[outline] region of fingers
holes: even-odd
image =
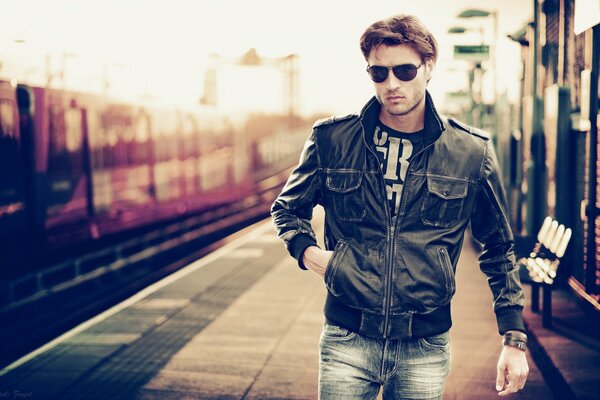
[[[515,393],[524,388],[525,383],[527,378],[528,372],[527,368],[518,372],[510,373],[510,372],[506,375],[506,379],[508,383],[505,387],[503,381],[500,385],[499,381],[504,380],[504,375],[501,379],[497,377],[496,389],[499,391],[498,396],[505,396],[510,394]]]
[[[315,246],[312,246],[307,248],[304,252],[303,257],[303,264],[310,270],[322,277],[324,277],[325,271],[329,260],[332,256],[333,252],[331,251],[326,251],[322,250]]]
[[[322,251],[319,262],[319,274],[320,274],[323,279],[328,266],[329,262],[333,255],[333,251]]]
[[[500,392],[504,389],[505,383],[505,376],[506,366],[502,364],[498,363],[497,370],[496,389],[499,393]]]
[[[518,381],[517,377],[512,376],[509,374],[507,374],[507,379],[508,383],[503,391],[501,391],[497,394],[500,396],[505,396],[510,394],[515,393],[518,391],[517,384],[518,386]]]
[[[518,390],[519,390],[523,389],[527,380],[529,369],[528,370],[528,365],[525,365],[525,370],[520,374]]]

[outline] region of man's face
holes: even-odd
[[[430,60],[421,66],[417,71],[415,78],[409,81],[403,81],[397,78],[390,69],[387,79],[380,83],[374,82],[376,96],[382,107],[382,112],[387,113],[387,117],[402,116],[407,115],[414,111],[423,101],[428,78],[433,65]],[[406,45],[388,46],[382,44],[372,50],[367,61],[370,66],[381,66],[390,67],[403,64],[412,64],[418,67],[422,62],[421,57],[413,49]]]

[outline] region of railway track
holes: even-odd
[[[260,182],[256,193],[236,203],[224,205],[195,216],[171,223],[81,255],[67,259],[13,283],[8,289],[12,298],[9,306],[0,309],[0,344],[0,369],[20,357],[106,309],[217,248],[230,239],[237,232],[253,223],[265,218],[289,171],[284,172]],[[27,287],[24,295],[18,291],[23,289],[19,285]]]

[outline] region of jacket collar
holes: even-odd
[[[426,89],[426,104],[424,126],[424,145],[426,146],[438,139],[441,134],[445,129],[445,123],[443,119],[436,110],[434,103],[429,92]],[[379,114],[381,109],[381,105],[374,95],[366,104],[361,111],[360,116],[360,120],[364,129],[363,133],[368,143],[372,144],[372,136],[371,132],[374,132],[375,126],[377,123]]]

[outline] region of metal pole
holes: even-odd
[[[597,98],[598,90],[599,69],[598,64],[600,55],[599,54],[598,46],[600,46],[600,26],[596,25],[591,31],[586,32],[586,40],[585,44],[590,50],[590,69],[591,69],[589,98],[589,114],[590,126],[588,146],[589,146],[588,190],[587,208],[586,212],[587,216],[587,224],[585,268],[585,288],[587,293],[594,295],[599,292],[598,274],[599,270],[596,248],[596,239],[598,235],[596,231],[596,220],[598,213],[597,201],[598,179],[597,169],[598,167],[598,102]]]
[[[542,325],[546,328],[552,328],[552,303],[551,299],[552,295],[552,287],[546,284],[543,284],[543,288],[542,293],[543,297],[542,314]]]
[[[494,35],[492,43],[493,47],[492,59],[493,77],[493,110],[494,114],[493,118],[494,134],[496,141],[496,143],[500,143],[498,139],[500,134],[498,131],[499,127],[498,118],[498,111],[497,104],[498,100],[497,85],[498,72],[497,71],[497,53],[498,23],[497,18],[498,20],[497,10],[493,10],[490,14],[493,16],[494,24]]]
[[[494,72],[493,79],[494,77],[493,84],[493,94],[494,102],[498,101],[497,100],[497,82],[498,78],[497,65],[497,56],[498,48],[497,50],[498,42],[498,17],[497,10],[494,10],[492,13],[494,21],[494,33],[493,44],[494,50],[492,55],[493,57],[493,66]]]
[[[545,216],[547,207],[546,192],[545,144],[543,130],[541,125],[540,82],[538,82],[538,71],[540,44],[540,7],[539,0],[534,0],[534,26],[533,41],[531,51],[533,51],[532,82],[532,111],[531,132],[530,161],[527,170],[527,214],[526,229],[528,237],[534,235],[539,229]]]

